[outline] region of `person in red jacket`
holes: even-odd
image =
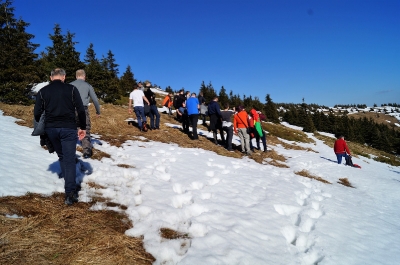
[[[337,157],[338,164],[341,164],[342,160],[342,156],[343,157],[351,156],[351,154],[343,135],[340,135],[338,139],[335,141],[334,146],[334,151]]]

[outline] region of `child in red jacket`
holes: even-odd
[[[348,155],[351,156],[351,154],[348,147],[343,135],[340,135],[338,139],[335,141],[334,146],[334,151],[337,157],[338,164],[341,164],[342,160],[342,157],[345,157],[345,159]]]

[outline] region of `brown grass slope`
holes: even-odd
[[[91,203],[78,203],[71,207],[65,206],[63,202],[64,194],[54,194],[48,197],[36,194],[27,194],[26,196],[16,197],[0,197],[0,264],[133,264],[151,264],[155,259],[144,250],[141,239],[125,236],[124,232],[133,226],[125,215],[112,211],[90,211]],[[15,214],[24,218],[9,218],[5,216]]]

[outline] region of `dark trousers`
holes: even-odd
[[[263,131],[263,136],[260,137],[257,131],[255,130],[254,129],[254,134],[255,136],[257,149],[260,150],[260,138],[263,144],[264,150],[265,151],[267,150],[266,139],[265,133]],[[250,139],[250,147],[252,151],[254,147],[253,148],[252,142]]]
[[[179,116],[182,123],[182,127],[184,132],[187,133],[189,132],[189,118],[187,114],[186,115],[186,111],[185,113],[180,116]]]
[[[65,181],[65,193],[68,194],[76,190],[76,160],[75,162],[76,154],[76,144],[78,139],[77,134],[77,129],[61,128],[46,128],[45,130],[57,154],[58,155],[63,177]]]
[[[157,128],[159,128],[160,120],[160,115],[159,113],[156,105],[150,105],[149,118],[150,116],[150,126],[152,129]],[[154,122],[154,116],[155,118],[155,125]]]
[[[197,129],[198,117],[200,115],[196,114],[191,114],[193,115],[189,115],[190,122],[192,126],[192,137],[193,135],[192,139],[198,139]]]
[[[233,126],[228,126],[230,127],[223,127],[223,131],[225,131],[227,133],[225,145],[226,149],[230,151],[232,150],[232,146],[233,130]]]

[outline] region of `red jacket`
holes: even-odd
[[[351,155],[348,147],[345,140],[341,138],[337,140],[336,139],[334,146],[334,150],[335,154],[339,154],[347,152],[347,154]]]

